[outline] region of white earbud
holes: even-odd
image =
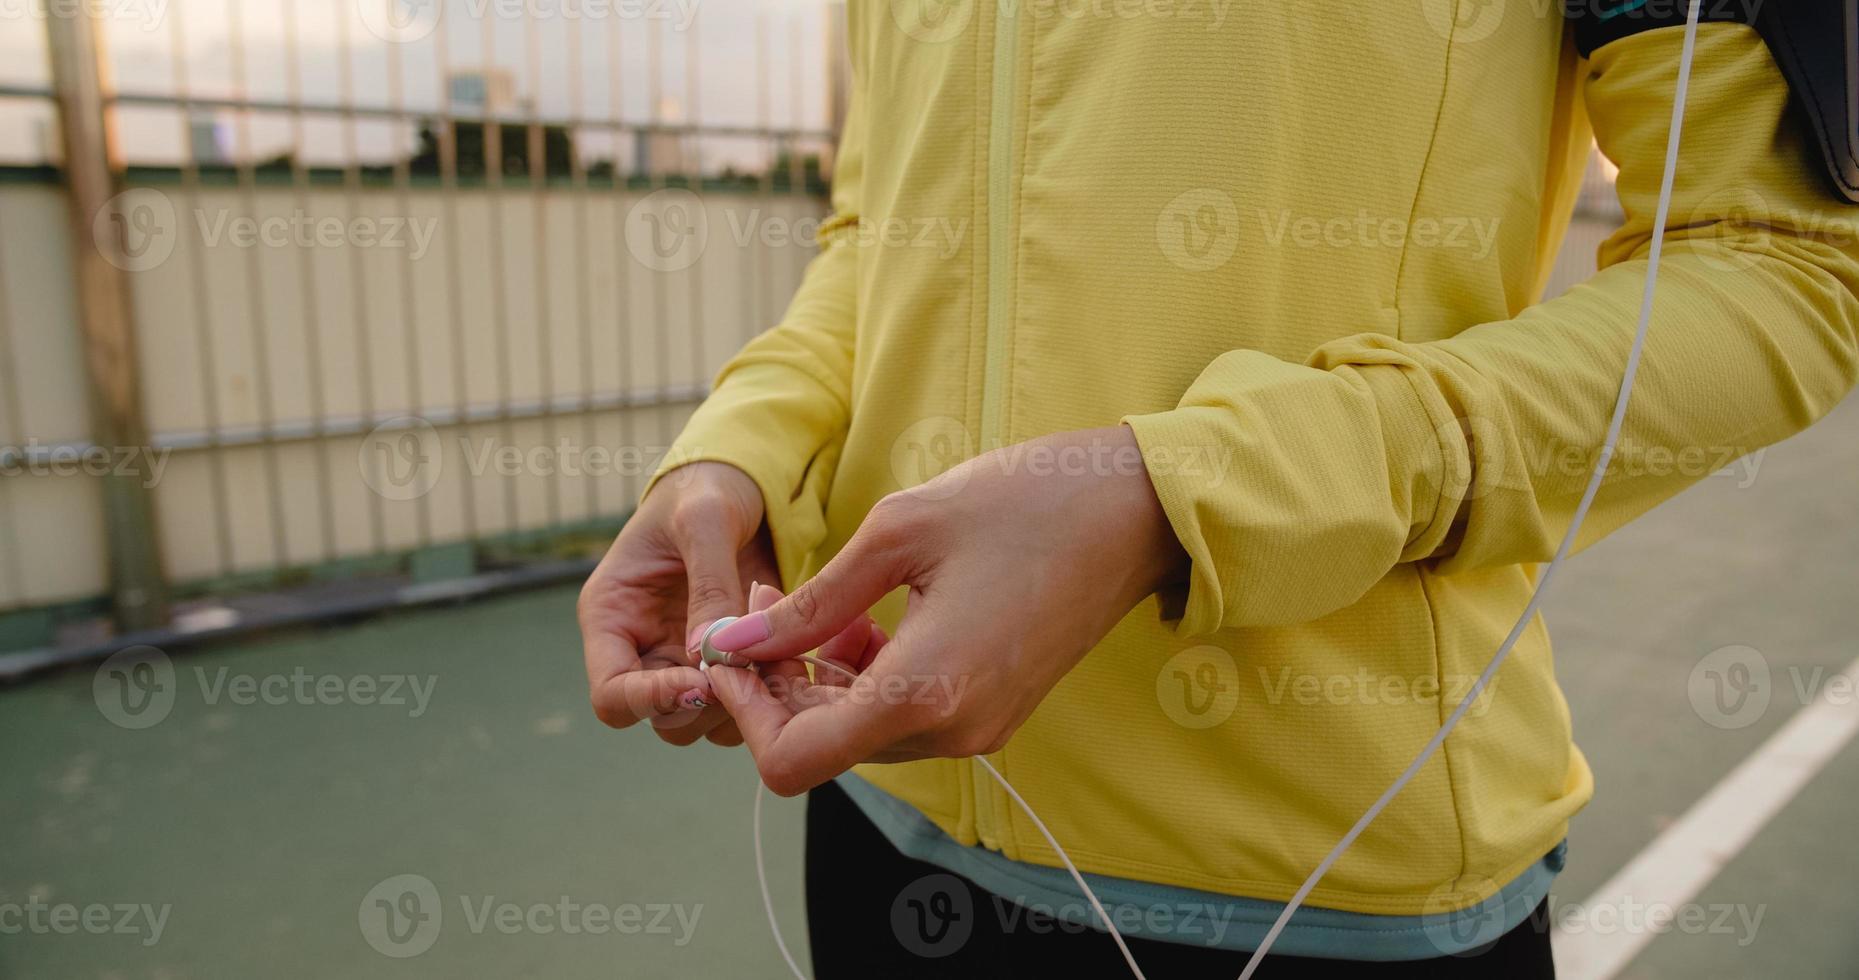
[[[701,640],[701,660],[706,667],[713,665],[734,666],[742,662],[731,654],[719,651],[712,646],[712,637],[721,629],[737,621],[741,617],[727,616],[717,620],[706,629]]]

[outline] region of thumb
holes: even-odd
[[[906,537],[876,530],[869,519],[845,546],[816,576],[765,610],[752,613],[718,631],[709,641],[717,651],[756,661],[789,659],[816,649],[865,617],[869,609],[898,586],[908,584],[915,572],[912,542]]]
[[[685,622],[687,626],[687,650],[691,649],[714,621],[726,616],[740,615],[746,604],[737,563],[739,547],[717,528],[705,527],[681,536],[676,544],[686,571],[688,604]]]

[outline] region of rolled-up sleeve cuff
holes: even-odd
[[[1207,369],[1171,411],[1124,417],[1140,445],[1159,499],[1192,566],[1186,586],[1161,595],[1163,615],[1181,636],[1199,635],[1230,627],[1292,623],[1315,618],[1353,602],[1398,561],[1424,556],[1443,542],[1450,522],[1442,495],[1446,455],[1460,430],[1449,410],[1433,411],[1408,375],[1416,368],[1394,352],[1362,348],[1361,357],[1337,364],[1329,350],[1319,364],[1299,365],[1247,350],[1225,355]],[[1156,466],[1156,460],[1211,460],[1211,466]]]

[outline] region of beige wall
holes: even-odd
[[[811,242],[797,243],[823,211],[813,198],[711,192],[702,197],[708,242],[690,269],[656,272],[635,258],[623,235],[663,216],[665,201],[638,193],[550,191],[368,191],[211,188],[193,194],[164,185],[137,190],[130,204],[151,206],[159,226],[175,228],[171,255],[158,248],[129,263],[148,421],[156,447],[176,446],[153,490],[168,575],[177,581],[322,561],[626,512],[639,487],[641,470],[675,433],[696,393],[751,330],[777,317],[811,254]],[[0,185],[0,292],[16,368],[1,375],[1,446],[82,442],[90,429],[73,305],[68,222],[55,187]],[[0,610],[99,594],[105,590],[104,541],[96,479],[84,476],[20,475],[0,478]],[[407,486],[375,493],[363,473],[364,419],[412,415],[432,419],[422,452],[439,450],[429,492],[411,499]],[[472,472],[468,461],[506,444],[527,451],[567,441],[570,456],[591,445],[644,455],[576,476],[546,476],[550,458],[519,463],[519,476]],[[398,248],[359,235],[303,246],[288,219],[299,212],[350,230],[395,218],[434,232],[423,255],[408,232]],[[335,436],[199,449],[211,431],[246,444],[268,416],[288,432],[306,432],[320,416]],[[271,218],[272,243],[235,240],[220,218]],[[545,393],[562,416],[543,419]],[[496,422],[500,405],[516,417]]]
[[[0,329],[0,358],[9,353],[11,364],[0,364],[0,446],[17,446],[31,436],[47,442],[84,439],[90,424],[74,305],[70,244],[62,196],[51,187],[0,184]],[[87,478],[0,477],[0,609],[101,593],[105,544],[96,482]]]

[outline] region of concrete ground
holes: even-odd
[[[0,977],[779,977],[756,889],[748,834],[753,772],[741,751],[667,748],[644,732],[606,732],[587,711],[570,588],[244,643],[109,672],[73,671],[0,692],[0,829]],[[1597,773],[1597,799],[1577,820],[1556,901],[1582,902],[1802,707],[1793,682],[1843,670],[1859,649],[1859,401],[1850,401],[1823,425],[1728,476],[1717,476],[1577,558],[1548,610],[1579,739]],[[1708,912],[1704,927],[1659,935],[1618,975],[1651,979],[1727,977],[1851,978],[1859,975],[1852,809],[1859,800],[1859,749],[1849,744],[1691,900]],[[1774,681],[1770,706],[1737,728],[1712,726],[1691,698],[1694,667],[1710,652],[1738,644],[1758,650]],[[789,936],[800,940],[798,802],[773,801],[768,814],[773,884]],[[362,704],[353,685],[317,704],[317,677],[341,684],[403,678],[393,704]],[[308,694],[271,705],[243,679],[292,678],[301,669]],[[143,679],[174,669],[173,705],[143,704]],[[424,878],[437,902],[404,905],[408,877]]]

